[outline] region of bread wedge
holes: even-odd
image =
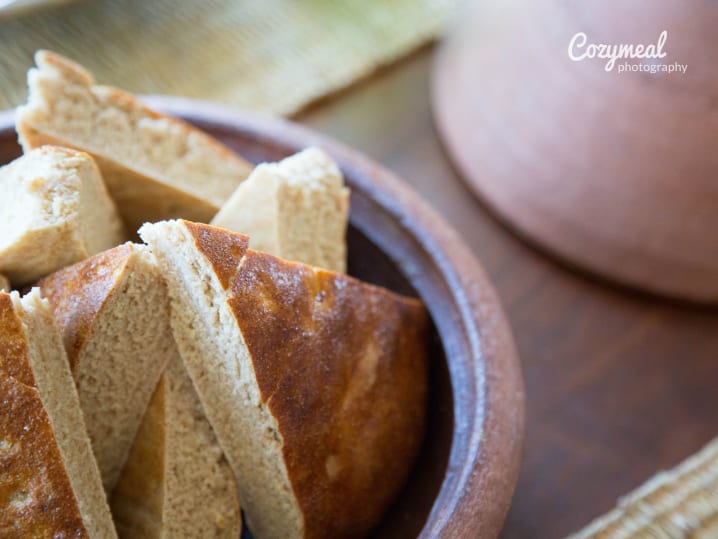
[[[248,179],[240,185],[214,218],[211,224],[223,228],[249,235],[251,249],[266,252],[291,261],[297,261],[342,273],[346,272],[346,234],[349,205],[349,189],[343,185],[343,177],[336,163],[324,152],[317,148],[309,148],[278,163],[267,163],[257,166]]]
[[[169,303],[163,278],[146,246],[126,243],[48,276],[38,284],[49,301],[66,350],[90,437],[105,489],[109,493],[113,490],[133,442],[141,421],[163,369],[176,350],[169,326]]]
[[[96,159],[111,193],[129,230],[135,231],[143,222],[178,216],[208,222],[241,181],[247,177],[253,167],[217,141],[186,123],[151,110],[142,104],[132,95],[110,87],[96,85],[92,75],[82,67],[59,55],[46,51],[38,51],[35,56],[37,67],[28,71],[29,102],[17,110],[16,123],[20,141],[26,151],[45,144],[58,144],[86,151]]]
[[[236,539],[241,536],[241,515],[235,478],[220,447],[181,359],[177,355],[168,365],[154,394],[120,479],[111,499],[111,508],[120,537],[129,539],[192,538],[206,537]]]
[[[21,299],[17,292],[0,294],[0,537],[51,537],[106,538],[116,537],[96,463],[92,454],[77,396],[61,341],[47,304],[36,289]]]
[[[6,277],[2,275],[0,275],[0,291],[4,291],[7,292],[11,291],[10,283]]]
[[[0,169],[0,271],[17,287],[29,284],[54,271],[121,243],[126,239],[121,221],[114,204],[108,194],[96,164],[88,154],[60,147],[47,146],[31,151]]]
[[[178,360],[168,367],[152,400],[112,499],[112,509],[120,537],[154,537],[173,536],[185,529],[187,537],[213,536],[237,538],[241,530],[240,514],[233,474],[229,468],[185,369]],[[344,272],[346,268],[345,236],[348,214],[348,190],[343,185],[341,173],[332,159],[319,149],[311,148],[278,163],[260,165],[238,188],[213,221],[218,226],[251,234],[253,247],[287,258]],[[187,418],[194,418],[189,426]]]
[[[258,538],[315,538],[362,537],[376,524],[406,480],[423,436],[427,381],[427,313],[419,302],[345,276],[247,249],[248,237],[214,227],[181,220],[143,225],[139,234],[151,247],[167,280],[172,304],[172,327],[178,347],[213,427],[238,480],[240,497],[249,528]]]

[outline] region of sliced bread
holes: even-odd
[[[59,55],[46,51],[38,51],[35,56],[37,67],[28,72],[29,95],[28,103],[17,110],[16,123],[20,141],[26,150],[45,144],[58,144],[86,151],[96,159],[111,193],[129,230],[134,231],[144,222],[182,215],[200,221],[208,222],[243,179],[247,178],[252,166],[214,139],[184,122],[150,110],[131,95],[110,87],[96,85],[92,75],[82,67]]]
[[[423,436],[427,381],[427,314],[421,303],[345,276],[247,249],[248,237],[214,227],[181,220],[144,225],[139,234],[151,247],[167,280],[172,304],[172,328],[183,359],[218,438],[237,477],[243,507],[249,528],[262,539],[305,537],[362,537],[376,524],[406,480]]]
[[[111,507],[120,538],[130,539],[193,538],[197,537],[239,539],[241,532],[241,515],[235,478],[219,445],[190,379],[180,359],[178,355],[169,362],[154,394],[120,479],[111,499]]]
[[[0,269],[16,287],[27,285],[56,270],[79,261],[125,241],[124,230],[116,209],[108,194],[96,164],[88,154],[60,147],[45,146],[28,153],[0,169]]]
[[[49,300],[56,323],[62,336],[92,444],[106,491],[110,493],[116,483],[155,387],[167,362],[177,352],[169,327],[169,303],[163,278],[146,246],[126,243],[48,276],[39,283],[43,294]]]
[[[109,538],[116,537],[96,463],[93,457],[83,418],[63,347],[47,303],[41,299],[38,289],[34,289],[21,300],[17,292],[0,294],[0,537],[48,537]]]
[[[288,260],[297,261],[342,273],[346,273],[346,233],[349,205],[349,189],[344,186],[341,172],[335,162],[324,152],[317,148],[310,148],[276,163],[259,165],[245,182],[241,184],[215,217],[211,224],[223,228],[248,235],[252,249],[269,253]]]

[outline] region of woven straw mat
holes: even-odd
[[[458,0],[217,0],[195,1],[159,0],[86,0],[66,5],[48,8],[17,18],[0,20],[0,110],[24,103],[26,95],[25,75],[35,49],[44,48],[64,54],[88,68],[99,82],[138,93],[159,93],[195,97],[278,115],[289,115],[314,100],[346,86],[383,65],[390,63],[440,34],[456,6]]]
[[[615,509],[568,539],[718,539],[718,437],[703,449],[670,471],[659,473],[633,492],[622,498]]]

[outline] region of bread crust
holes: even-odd
[[[208,260],[222,285],[229,293],[229,305],[247,346],[262,399],[276,419],[283,444],[282,451],[290,483],[304,518],[304,538],[362,537],[369,532],[404,485],[423,438],[427,387],[428,314],[420,302],[346,276],[246,249],[246,237],[206,225],[182,222],[193,238],[197,250]]]
[[[94,324],[107,300],[120,284],[118,276],[123,275],[131,257],[133,248],[131,243],[126,243],[50,275],[38,283],[45,298],[50,302],[57,327],[59,328],[72,372],[75,374],[78,366],[78,359]],[[79,291],[82,291],[82,301],[77,301]]]
[[[59,536],[84,538],[89,536],[84,524],[50,421],[36,386],[29,360],[29,350],[21,321],[8,294],[0,292],[0,537],[44,537]]]

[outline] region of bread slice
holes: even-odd
[[[60,268],[72,264],[125,241],[123,227],[113,202],[109,197],[98,169],[90,155],[65,148],[47,146],[31,151],[0,169],[0,272],[4,273],[16,287],[26,285]]]
[[[107,538],[116,537],[95,461],[92,454],[77,396],[59,334],[54,326],[49,308],[36,288],[21,300],[17,292],[0,294],[0,537],[87,537]]]
[[[154,394],[119,482],[112,496],[111,507],[120,538],[137,539],[189,537],[239,538],[241,533],[241,515],[235,478],[220,447],[181,359],[177,355],[169,363]]]
[[[240,497],[249,527],[258,538],[319,537],[360,537],[375,525],[406,480],[423,435],[427,380],[427,313],[419,302],[345,276],[247,249],[248,237],[214,227],[181,220],[144,225],[139,234],[151,247],[167,279],[172,305],[172,327],[178,347],[213,427],[238,480]]]
[[[48,276],[39,283],[43,294],[49,300],[56,323],[61,332],[92,444],[106,491],[110,493],[114,488],[155,387],[167,362],[177,352],[169,327],[169,303],[163,278],[146,246],[127,243]]]
[[[11,289],[10,284],[8,280],[5,276],[1,275],[0,276],[0,291],[4,291],[9,292]]]
[[[317,148],[310,148],[276,163],[259,165],[245,182],[240,185],[212,221],[213,225],[248,235],[252,249],[266,252],[288,260],[297,261],[342,273],[346,273],[346,234],[349,205],[349,189],[344,187],[342,175],[336,163],[324,152]]]
[[[20,141],[26,151],[44,144],[58,144],[86,151],[95,157],[112,195],[130,231],[134,231],[144,222],[171,217],[182,216],[205,222],[209,221],[238,185],[251,171],[251,165],[214,139],[184,122],[158,113],[141,104],[134,96],[113,88],[95,85],[92,75],[80,66],[61,56],[47,51],[38,51],[35,56],[37,67],[28,71],[29,96],[28,103],[17,110],[16,123]]]

